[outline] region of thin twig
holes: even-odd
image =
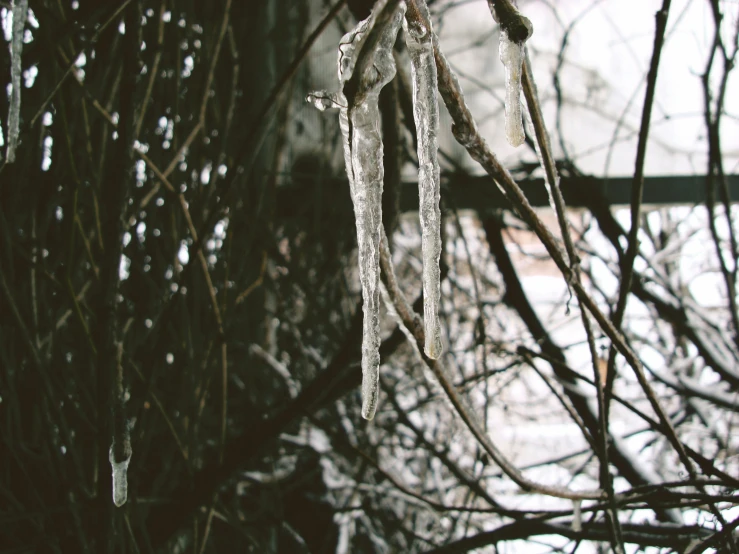
[[[134,129],[134,136],[139,138],[141,129],[152,93],[154,84],[158,75],[160,62],[162,57],[164,41],[164,16],[166,5],[166,0],[162,0],[159,12],[159,22],[157,36],[157,48],[150,72],[150,76],[145,93],[140,103],[140,109],[139,116]]]
[[[464,402],[454,386],[448,378],[445,369],[439,360],[432,359],[422,354],[424,362],[434,374],[446,395],[463,421],[487,453],[506,474],[524,490],[537,492],[544,495],[576,500],[602,498],[601,490],[575,491],[562,487],[543,485],[533,481],[524,476],[492,441]],[[403,323],[413,336],[421,354],[425,343],[424,327],[420,317],[411,308],[397,282],[395,276],[386,235],[382,228],[382,240],[380,246],[380,265],[389,295]]]
[[[494,179],[503,187],[508,197],[525,220],[537,234],[555,263],[567,281],[573,283],[573,287],[580,303],[589,310],[603,330],[632,368],[653,409],[666,429],[668,438],[678,454],[683,464],[692,471],[692,465],[675,433],[674,427],[662,408],[651,386],[646,378],[641,362],[609,319],[603,313],[581,284],[573,277],[572,272],[554,238],[546,226],[532,207],[521,189],[508,171],[490,150],[478,131],[470,111],[465,102],[461,88],[448,63],[438,47],[438,40],[434,38],[434,48],[439,78],[439,90],[453,121],[452,131],[455,138],[483,168]],[[420,24],[427,26],[429,22],[419,21]],[[409,6],[418,0],[408,0]]]
[[[76,66],[76,62],[79,57],[89,46],[85,46],[78,51],[65,71],[50,93],[43,102],[31,120],[30,127],[32,127],[38,119],[44,112],[48,104],[55,96],[63,83]],[[132,0],[124,0],[121,4],[103,24],[98,28],[89,41],[89,45],[95,44],[101,33],[114,21],[118,18]]]
[[[205,116],[211,88],[214,79],[216,66],[218,62],[223,41],[227,31],[232,0],[226,0],[223,17],[217,38],[213,53],[210,57],[210,66],[204,89],[204,93],[202,98],[199,116],[200,123],[205,127]]]
[[[640,225],[641,208],[644,184],[644,170],[651,118],[651,113],[655,94],[660,58],[663,46],[671,0],[663,0],[662,8],[656,13],[656,28],[653,51],[647,81],[647,86],[642,114],[635,166],[634,179],[632,183],[631,226],[628,237],[628,247],[621,266],[622,273],[617,304],[613,317],[614,326],[619,330],[622,324],[633,275],[633,266],[638,250],[638,232]],[[606,395],[611,392],[615,371],[615,350],[612,346],[609,357],[608,378],[606,388]]]
[[[337,0],[306,40],[278,81],[274,86],[260,108],[254,121],[249,128],[242,143],[244,147],[239,154],[235,156],[234,166],[242,165],[256,155],[259,149],[257,145],[259,144],[258,135],[261,130],[267,116],[278,99],[283,92],[285,87],[306,57],[312,46],[334,19],[347,0]],[[223,203],[233,183],[238,177],[238,172],[233,172],[233,176],[226,182],[221,198]]]

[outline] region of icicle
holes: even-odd
[[[515,10],[503,20],[493,8],[492,12],[494,17],[501,25],[499,49],[499,55],[505,69],[505,84],[506,88],[505,103],[506,118],[505,122],[506,136],[509,144],[516,147],[522,144],[525,139],[523,127],[520,97],[521,91],[521,80],[523,64],[525,53],[525,42],[533,32],[533,27],[530,21]],[[513,32],[513,37],[508,33]]]
[[[405,20],[406,43],[410,54],[412,65],[413,97],[414,117],[418,140],[417,152],[419,163],[419,211],[422,233],[423,280],[425,343],[424,349],[427,356],[436,360],[442,352],[441,329],[439,319],[440,281],[439,259],[441,254],[440,211],[439,207],[440,191],[440,171],[437,157],[438,149],[437,136],[439,125],[439,116],[437,96],[437,72],[434,58],[431,29],[415,23],[410,24]],[[418,6],[425,20],[430,20],[428,9],[425,2],[421,1]]]
[[[525,138],[523,128],[520,99],[521,87],[521,79],[523,56],[523,43],[517,43],[509,40],[506,32],[501,30],[500,43],[500,58],[505,67],[505,78],[506,84],[505,107],[506,117],[505,122],[506,138],[511,145],[516,147],[522,144]]]
[[[405,10],[405,4],[401,3],[379,34],[376,45],[365,65],[365,74],[359,76],[359,90],[354,99],[354,105],[340,111],[340,124],[345,136],[345,159],[352,192],[356,221],[359,257],[359,269],[363,300],[362,381],[362,416],[368,420],[374,417],[378,400],[380,331],[379,256],[382,220],[381,199],[384,178],[382,137],[380,132],[379,91],[396,75],[392,50]],[[357,56],[384,5],[378,4],[368,19],[362,22],[342,39],[339,50],[339,77],[343,87],[353,75]]]
[[[581,504],[581,500],[573,500],[573,511],[572,530],[578,533],[582,531],[582,523]]]
[[[6,155],[7,163],[13,163],[15,159],[15,153],[19,136],[21,93],[21,84],[22,68],[21,57],[23,45],[24,28],[28,11],[28,0],[13,0],[13,12],[12,33],[10,46],[11,62],[11,72],[12,92],[9,105],[8,126],[8,138]]]
[[[392,51],[405,11],[405,4],[401,2],[379,35],[376,47],[370,55],[372,59],[367,61],[365,74],[360,76],[359,94],[349,112],[349,119],[351,126],[351,158],[354,181],[354,192],[353,196],[358,240],[360,278],[362,286],[364,316],[362,350],[362,416],[368,420],[373,418],[377,407],[380,357],[380,304],[379,281],[380,273],[379,258],[382,229],[382,196],[384,172],[383,163],[383,147],[380,129],[379,92],[395,76],[396,70]]]
[[[321,110],[338,106],[340,127],[344,138],[344,157],[355,213],[359,259],[359,269],[363,300],[362,378],[362,416],[370,421],[375,415],[378,397],[379,371],[380,322],[379,255],[382,226],[381,200],[384,174],[382,137],[378,102],[381,89],[395,76],[396,70],[392,51],[405,11],[405,3],[401,1],[381,24],[382,28],[375,29],[379,17],[386,9],[387,1],[379,0],[370,15],[341,39],[338,51],[338,72],[341,90],[333,96],[321,91],[308,94],[308,100]],[[373,29],[377,34],[373,38],[372,51],[367,53],[362,68],[363,74],[353,76],[359,54]],[[351,79],[352,83],[351,105],[345,94]]]
[[[362,415],[367,419],[373,419],[377,403],[380,358],[379,353],[380,340],[379,265],[379,249],[382,220],[381,203],[384,172],[382,164],[382,143],[379,128],[379,109],[376,100],[363,102],[353,107],[350,117],[352,128],[352,167],[354,174],[354,204],[357,233],[360,281],[362,289],[364,318],[362,348]]]
[[[129,441],[125,441],[126,447],[124,445],[124,455],[126,456],[123,460],[116,462],[114,452],[114,443],[109,450],[109,458],[112,468],[112,479],[113,501],[116,506],[120,507],[124,505],[127,499],[128,484],[127,481],[127,471],[132,454],[132,452]]]

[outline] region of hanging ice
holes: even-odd
[[[516,147],[522,144],[525,138],[523,127],[520,98],[521,90],[521,79],[524,56],[525,41],[533,31],[533,27],[528,19],[517,14],[520,19],[521,25],[525,26],[529,34],[521,40],[513,40],[503,25],[501,29],[499,49],[499,55],[505,69],[505,84],[506,88],[505,101],[505,110],[506,114],[505,127],[507,140],[512,146]]]
[[[500,58],[504,65],[506,86],[505,101],[505,109],[506,115],[505,124],[506,138],[511,146],[520,146],[524,141],[525,137],[523,127],[520,99],[521,85],[521,77],[523,58],[523,44],[514,42],[509,40],[505,31],[501,31],[500,44]]]
[[[581,500],[573,500],[573,509],[572,530],[578,533],[582,531],[582,521],[581,504]]]
[[[13,16],[11,42],[10,43],[12,92],[9,104],[8,127],[8,137],[6,155],[7,163],[13,163],[15,159],[15,151],[17,146],[19,134],[21,96],[21,84],[22,68],[21,57],[23,45],[24,28],[28,11],[28,0],[14,0],[12,11]]]
[[[424,349],[427,356],[434,359],[438,358],[442,352],[441,329],[439,319],[440,281],[439,261],[441,252],[440,215],[439,203],[440,195],[440,173],[437,156],[438,150],[437,136],[439,125],[439,117],[437,95],[437,72],[433,54],[432,31],[415,22],[410,24],[406,18],[404,25],[407,46],[411,57],[413,89],[413,109],[418,141],[417,151],[419,164],[419,211],[422,233],[423,279],[425,343]],[[417,3],[424,20],[430,21],[427,5],[422,1]]]
[[[380,115],[378,103],[380,91],[395,75],[396,70],[392,51],[405,11],[405,3],[401,2],[395,7],[388,6],[387,0],[379,0],[370,15],[341,39],[338,51],[338,72],[341,90],[333,96],[321,91],[309,94],[307,100],[321,110],[338,106],[340,127],[344,138],[344,157],[356,219],[359,260],[359,269],[363,300],[362,378],[362,416],[368,420],[374,417],[378,400],[380,328],[379,252],[382,229],[381,201],[384,173]],[[361,56],[360,75],[353,74]]]
[[[364,318],[363,323],[362,358],[362,415],[367,419],[373,419],[377,404],[380,359],[379,352],[380,343],[379,248],[382,222],[381,201],[384,173],[382,162],[383,149],[379,129],[379,110],[376,99],[360,103],[352,108],[350,118],[352,126],[352,165],[355,183],[353,196],[357,233],[360,281],[362,288]]]
[[[354,189],[353,197],[358,241],[360,279],[362,287],[364,319],[363,324],[362,357],[362,415],[367,419],[373,419],[377,406],[380,357],[380,325],[379,256],[382,227],[381,199],[384,179],[382,135],[380,131],[379,92],[395,75],[396,70],[392,51],[405,11],[405,4],[401,2],[391,14],[388,21],[378,24],[376,44],[372,44],[372,51],[367,54],[368,58],[361,68],[363,72],[359,77],[359,87],[349,111],[351,147],[351,167],[353,175]]]
[[[114,448],[115,444],[111,445],[109,452],[109,458],[112,468],[112,481],[113,501],[116,506],[120,507],[126,503],[128,487],[127,478],[127,471],[132,454],[130,446],[130,442],[126,441],[123,451],[123,456],[120,461],[116,461],[114,453]]]

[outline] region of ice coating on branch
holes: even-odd
[[[337,102],[336,95],[329,93],[324,90],[310,92],[306,97],[306,101],[314,105],[321,113],[327,109],[338,107]]]
[[[334,96],[335,103],[339,108],[339,122],[344,142],[344,160],[349,181],[352,200],[354,200],[354,174],[352,166],[352,155],[351,132],[352,127],[349,120],[349,108],[348,101],[344,93],[344,85],[352,78],[359,53],[376,21],[379,14],[387,4],[387,0],[379,0],[367,19],[359,22],[356,27],[343,36],[339,43],[337,64],[340,89]]]
[[[13,16],[11,40],[10,44],[12,92],[9,103],[8,126],[8,138],[6,154],[7,162],[12,164],[15,160],[15,151],[17,147],[19,132],[21,96],[21,84],[22,68],[21,59],[23,43],[24,28],[28,11],[28,0],[14,0],[12,11]]]
[[[114,445],[111,445],[109,452],[109,459],[112,469],[112,485],[113,501],[117,508],[124,505],[127,499],[128,484],[127,481],[127,471],[132,454],[129,442],[128,447],[124,449],[124,458],[120,461],[116,461],[114,453]]]
[[[524,43],[509,40],[507,32],[501,31],[499,51],[500,57],[505,69],[505,111],[506,115],[505,124],[506,137],[509,143],[515,147],[520,146],[524,141],[525,137],[523,126],[520,97],[521,89],[521,79],[524,51]]]
[[[533,140],[534,144],[535,150],[540,166],[544,172],[544,182],[548,197],[549,205],[555,214],[556,212],[556,208],[553,195],[552,188],[553,185],[559,187],[560,179],[555,169],[555,183],[551,183],[547,172],[545,163],[539,144],[539,140]],[[524,112],[525,123],[528,126],[530,134],[535,135],[535,130],[528,108]]]
[[[441,328],[439,319],[440,279],[439,261],[441,252],[441,221],[439,205],[440,193],[440,171],[437,157],[438,151],[437,137],[439,126],[439,116],[437,94],[437,71],[433,53],[432,30],[414,22],[410,24],[406,19],[404,25],[406,41],[412,64],[413,98],[413,111],[418,140],[417,152],[419,163],[419,211],[422,233],[423,280],[425,342],[424,349],[427,356],[436,360],[442,352]],[[428,9],[425,2],[421,1],[417,4],[425,20],[430,21]]]

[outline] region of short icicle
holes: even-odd
[[[109,452],[109,459],[112,469],[112,483],[113,501],[116,507],[121,507],[126,503],[128,490],[127,471],[131,459],[132,453],[129,442],[128,448],[124,452],[124,457],[119,461],[117,461],[114,453],[115,445],[111,445]]]
[[[523,43],[517,43],[509,40],[505,31],[501,31],[500,46],[500,58],[505,68],[505,111],[506,115],[505,124],[506,137],[509,143],[515,147],[519,146],[524,142],[525,138],[523,127],[520,97],[521,89],[521,78],[523,59]]]
[[[522,116],[522,110],[520,98],[522,86],[521,82],[525,55],[525,43],[533,33],[533,26],[530,20],[518,12],[513,5],[503,10],[506,3],[501,1],[499,7],[494,0],[488,0],[493,17],[501,26],[500,32],[499,55],[505,70],[505,128],[507,141],[514,147],[520,146],[525,140]]]

